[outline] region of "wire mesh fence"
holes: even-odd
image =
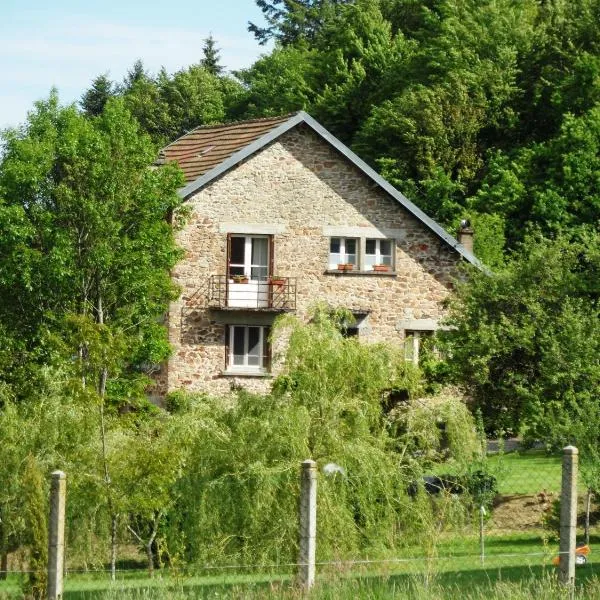
[[[301,519],[315,517],[307,503],[310,495],[317,503],[316,556],[314,565],[317,583],[351,580],[372,581],[379,579],[387,585],[412,585],[416,582],[440,582],[451,586],[466,581],[482,585],[496,579],[509,580],[554,577],[563,558],[571,555],[568,550],[558,551],[561,532],[565,537],[565,521],[561,522],[561,490],[564,486],[562,456],[548,454],[542,449],[512,448],[508,451],[498,451],[491,445],[485,472],[476,469],[467,474],[445,472],[442,465],[409,484],[403,510],[415,512],[410,518],[423,520],[419,527],[405,531],[401,525],[395,533],[396,546],[369,551],[360,556],[324,556],[319,549],[319,486],[327,486],[333,477],[346,477],[343,468],[337,470],[317,465],[317,493],[305,494],[300,489],[297,560],[266,561],[256,564],[244,562],[189,564],[164,560],[149,578],[142,554],[131,539],[123,538],[117,554],[122,558],[115,572],[116,583],[110,583],[110,568],[95,566],[87,569],[66,551],[65,594],[80,592],[98,593],[107,589],[150,589],[205,590],[235,590],[240,597],[249,597],[253,594],[277,594],[311,584],[310,565],[316,550],[307,546],[302,533],[314,527]],[[600,533],[596,524],[597,503],[590,496],[582,481],[578,481],[576,539],[580,547],[574,557],[583,578],[600,573],[600,561],[591,550]],[[19,597],[18,578],[28,573],[27,564],[11,555],[5,569],[6,580],[0,582],[0,597]],[[358,536],[366,526],[357,512],[354,516]]]

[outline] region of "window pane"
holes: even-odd
[[[233,365],[244,365],[244,347],[245,327],[233,327]]]
[[[267,279],[268,273],[268,266],[262,267],[251,267],[251,279],[257,281],[263,281]]]
[[[235,275],[244,275],[244,267],[242,266],[231,266],[230,264],[229,271],[229,277],[231,277]]]
[[[376,240],[374,239],[367,239],[366,242],[366,254],[373,254],[373,256],[376,252]]]
[[[340,238],[331,238],[330,241],[330,253],[334,253],[339,254],[340,252],[340,246],[341,246],[340,242]]]
[[[391,256],[392,250],[391,240],[380,240],[380,253],[387,256],[387,255]]]
[[[341,256],[338,252],[337,254],[330,254],[329,259],[329,264],[330,268],[336,268],[336,266],[342,262],[342,260]]]
[[[346,254],[346,258],[345,262],[348,263],[355,265],[357,264],[357,258],[355,254]]]
[[[365,255],[365,266],[367,270],[372,270],[373,265],[378,263],[375,255]]]
[[[355,255],[356,253],[356,240],[354,239],[348,239],[348,237],[345,241],[345,250],[347,255]]]
[[[248,327],[248,366],[260,366],[261,362],[260,331],[260,327]]]
[[[388,265],[391,266],[392,264],[391,256],[386,256],[382,255],[380,258],[380,264]]]
[[[268,238],[252,238],[252,254],[251,261],[253,266],[257,266],[268,267]]]
[[[231,237],[230,252],[229,262],[233,264],[244,265],[245,245],[245,237]]]

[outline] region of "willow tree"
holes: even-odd
[[[22,127],[4,133],[4,156],[0,165],[0,219],[4,232],[0,246],[4,259],[0,267],[0,321],[4,337],[14,341],[20,352],[16,360],[24,360],[31,367],[15,382],[8,367],[1,376],[17,387],[35,372],[36,365],[60,364],[71,373],[76,382],[98,401],[106,497],[113,524],[113,567],[117,515],[113,509],[105,444],[105,408],[119,404],[142,402],[149,367],[168,357],[169,345],[160,318],[176,292],[168,273],[179,255],[169,218],[181,203],[175,190],[182,184],[181,174],[173,167],[156,170],[149,168],[156,150],[118,99],[108,101],[101,115],[91,119],[80,114],[74,106],[61,107],[54,92],[47,101],[38,103]]]
[[[170,551],[182,551],[189,560],[202,564],[239,561],[243,564],[294,562],[297,557],[297,505],[299,490],[299,462],[311,457],[323,472],[319,484],[318,554],[321,560],[389,553],[399,546],[420,538],[414,534],[422,531],[423,502],[408,498],[407,489],[417,474],[401,463],[381,403],[391,389],[411,396],[419,391],[419,375],[412,365],[404,362],[400,349],[380,344],[364,344],[343,337],[337,319],[331,319],[327,311],[319,310],[309,325],[290,315],[277,323],[275,336],[288,338],[283,371],[274,381],[272,394],[258,397],[241,391],[233,404],[202,397],[190,410],[196,431],[183,475],[175,486],[177,497],[168,522]]]

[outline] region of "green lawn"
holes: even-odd
[[[459,598],[478,600],[516,600],[536,598],[566,598],[564,589],[556,584],[556,569],[547,566],[522,564],[500,569],[493,566],[457,570],[433,570],[427,575],[410,575],[391,567],[377,570],[356,568],[353,572],[318,575],[315,593],[310,596],[315,600],[336,599],[369,600],[374,599],[401,598],[453,600]],[[151,581],[140,575],[136,577],[119,578],[115,583],[110,583],[106,577],[72,576],[67,577],[64,600],[175,600],[191,598],[242,598],[247,599],[278,598],[299,599],[304,597],[288,574],[280,577],[238,576],[179,578],[159,575]],[[600,598],[600,584],[597,579],[600,570],[592,565],[578,569],[578,586],[587,586],[576,596],[580,598]],[[18,587],[12,582],[12,594],[6,594],[7,585],[5,581],[0,587],[0,599],[19,598]]]
[[[499,493],[507,495],[521,494],[526,495],[533,495],[545,490],[549,492],[559,493],[561,485],[561,466],[562,460],[560,456],[551,456],[542,450],[529,450],[522,452],[512,452],[503,454],[491,455],[489,459],[490,468],[497,473]]]

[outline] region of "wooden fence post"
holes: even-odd
[[[315,577],[316,543],[316,515],[317,493],[317,463],[311,460],[302,461],[300,499],[300,525],[299,579],[301,586],[307,591],[314,585]]]
[[[64,472],[60,471],[56,471],[52,473],[50,507],[50,515],[48,545],[48,600],[61,600],[63,593],[64,544],[65,516],[66,484],[66,476]]]
[[[559,547],[560,565],[560,581],[574,590],[575,579],[577,500],[578,456],[578,449],[572,446],[568,446],[563,449],[562,478],[560,508],[560,543]]]

